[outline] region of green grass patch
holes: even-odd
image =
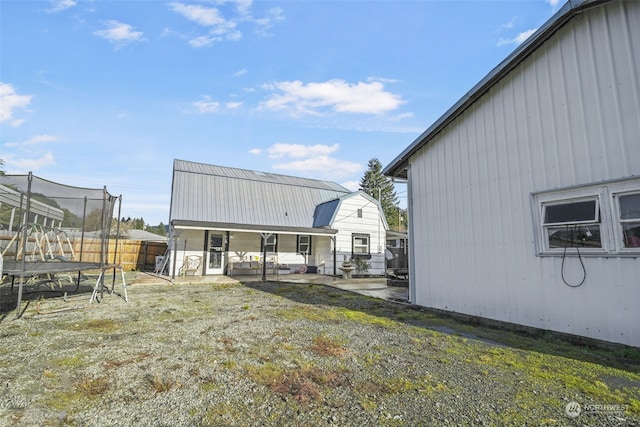
[[[324,398],[323,394],[325,389],[348,385],[349,383],[346,371],[340,369],[328,371],[307,364],[299,368],[287,369],[270,362],[268,362],[260,366],[249,366],[245,368],[245,373],[249,379],[266,387],[276,394],[292,397],[295,401],[304,404],[315,402],[322,402]]]
[[[371,325],[394,329],[399,327],[402,325],[397,320],[382,316],[374,315],[361,311],[344,308],[337,308],[336,310],[343,319],[355,322],[364,325]]]
[[[106,318],[87,320],[79,323],[75,323],[69,326],[69,329],[77,331],[84,331],[106,333],[110,332],[114,332],[122,328],[122,324],[112,319]]]

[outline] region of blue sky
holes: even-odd
[[[168,222],[173,158],[334,181],[356,190],[370,158],[377,157],[385,166],[563,5],[558,0],[468,1],[375,0],[199,1],[118,0],[106,1],[59,0],[49,1],[0,0],[0,153],[5,173],[32,173],[46,179],[79,187],[106,188],[111,194],[123,196],[122,217],[142,217],[151,225]],[[406,189],[400,185],[396,188],[403,204]]]

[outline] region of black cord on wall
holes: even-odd
[[[561,276],[564,284],[570,287],[579,287],[585,282],[586,278],[586,269],[578,247],[576,244],[576,249],[578,256],[579,261],[583,272],[583,276],[581,281],[577,284],[572,284],[567,281],[564,274],[565,262],[567,252],[567,248],[570,242],[568,241],[573,242],[574,238],[574,234],[580,235],[577,225],[574,225],[572,230],[567,224],[566,231],[569,239],[565,241],[562,260],[561,272]]]

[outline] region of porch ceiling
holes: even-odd
[[[196,222],[180,220],[174,220],[171,224],[176,229],[214,230],[217,231],[235,231],[240,232],[290,234],[294,235],[303,234],[307,235],[330,236],[337,234],[338,230],[321,228],[305,227],[272,226],[266,225],[242,224],[211,222]]]

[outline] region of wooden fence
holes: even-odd
[[[167,242],[154,242],[134,240],[114,240],[109,241],[106,263],[111,264],[115,263],[121,265],[125,271],[151,271],[155,270],[156,256],[164,256],[167,248]],[[49,254],[62,256],[69,260],[100,263],[101,241],[97,239],[85,239],[83,243],[79,239],[57,242],[49,241],[36,245],[34,237],[28,239],[27,253],[32,256],[47,258]],[[9,236],[0,236],[0,247],[7,248],[6,256],[15,257],[15,249],[18,245]]]
[[[109,264],[113,263],[121,265],[125,271],[153,271],[155,268],[156,256],[164,256],[168,245],[166,242],[154,242],[131,240],[119,240],[116,247],[116,240],[109,240],[108,254],[106,262]],[[100,241],[85,241],[82,250],[82,260],[90,262],[100,262]],[[73,244],[76,257],[80,256],[80,242],[76,240]]]

